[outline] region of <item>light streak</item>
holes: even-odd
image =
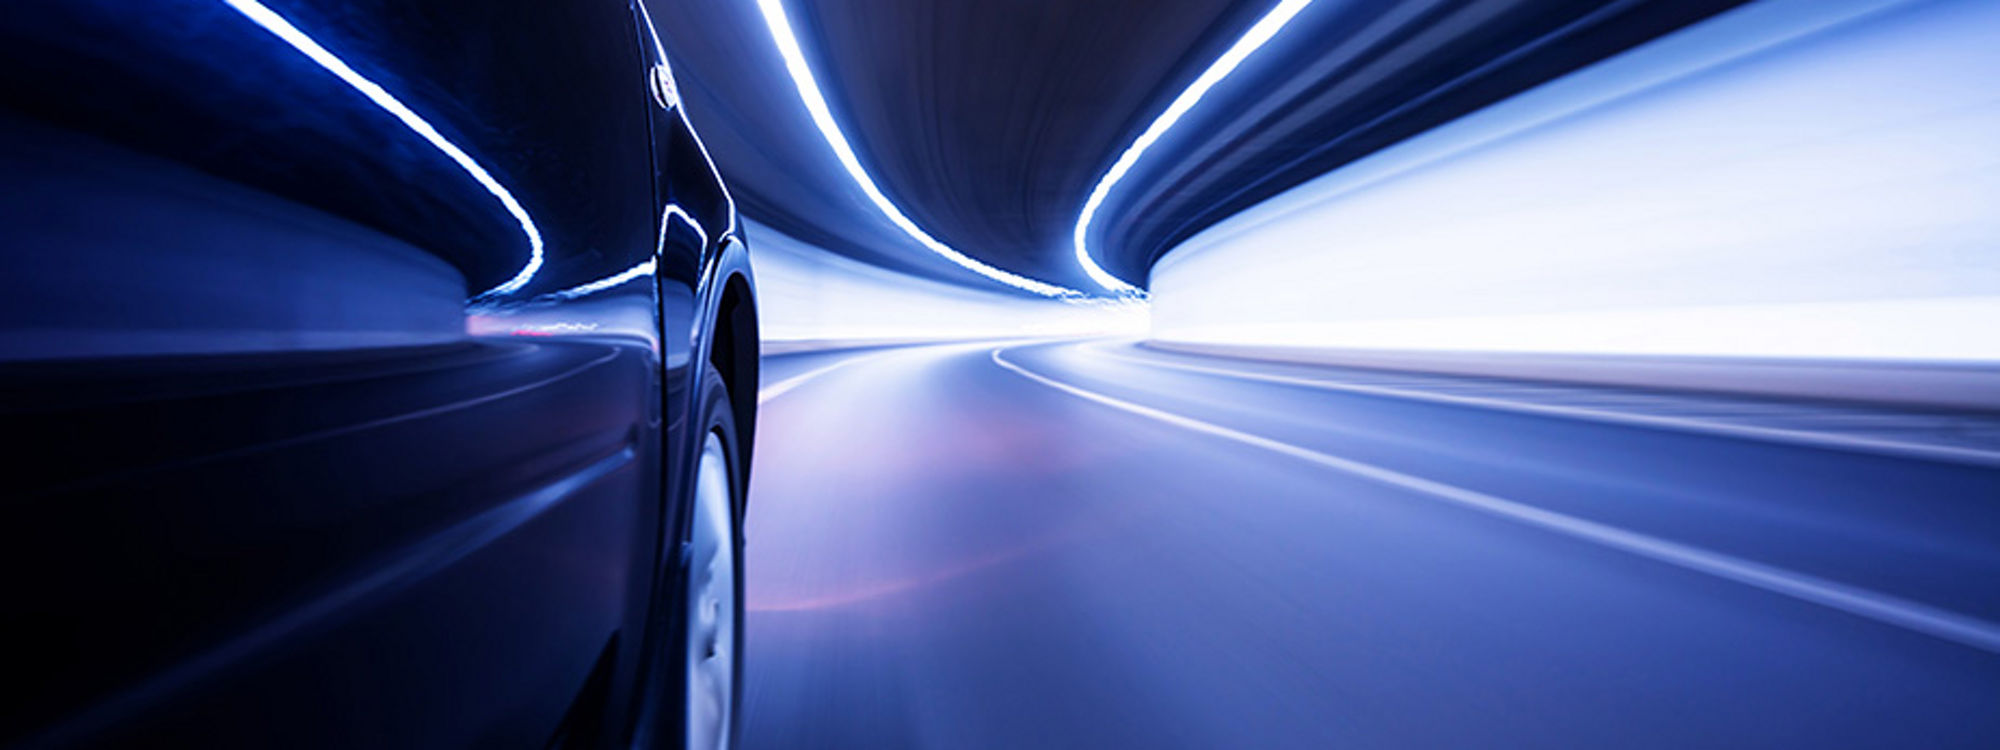
[[[552,300],[566,300],[579,298],[610,289],[636,279],[654,275],[657,265],[655,259],[649,259],[632,267],[613,275],[549,294],[548,298]]]
[[[1150,268],[1155,339],[1300,348],[1505,353],[2000,362],[2000,265],[1991,249],[2000,243],[1999,98],[1988,71],[2000,70],[2000,4],[1903,0],[1767,0],[1714,16],[1382,149],[1253,206],[1181,243]]]
[[[692,229],[701,239],[700,247],[705,248],[709,245],[709,235],[700,222],[678,205],[669,204],[665,207],[660,224],[660,233],[655,256],[615,274],[538,297],[535,301],[564,301],[586,296],[617,287],[633,280],[654,275],[657,271],[657,254],[666,252],[666,234],[674,218],[678,218]]]
[[[525,265],[509,280],[474,297],[476,299],[511,293],[524,287],[542,267],[544,258],[544,241],[536,225],[521,203],[483,167],[461,148],[442,135],[433,125],[378,84],[364,76],[294,25],[256,0],[222,0],[229,6],[291,46],[356,90],[444,154],[497,199],[519,224],[529,244],[530,256]]]
[[[1649,535],[1458,486],[1335,455],[1091,391],[1029,370],[1003,356],[1004,348],[992,350],[989,358],[999,367],[1056,390],[1127,413],[1286,456],[1434,500],[1667,564],[1993,653],[2000,653],[2000,623],[1779,567]]]
[[[1313,0],[1282,0],[1255,24],[1176,97],[1162,113],[1141,133],[1097,183],[1085,203],[1074,230],[1074,250],[1078,262],[1092,279],[1105,289],[1121,295],[1143,297],[1144,292],[1111,274],[1100,266],[1090,254],[1087,242],[1091,222],[1114,186],[1124,178],[1145,152],[1169,130],[1215,86],[1230,74],[1248,57],[1272,38]]]
[[[814,123],[849,175],[861,188],[871,202],[896,226],[930,250],[959,266],[999,283],[1044,296],[1072,299],[1086,297],[1083,292],[1029,278],[991,266],[958,251],[931,236],[910,219],[886,196],[866,170],[835,119],[807,61],[780,0],[756,0],[798,92]]]

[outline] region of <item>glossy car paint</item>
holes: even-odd
[[[655,661],[680,612],[677,546],[701,436],[688,434],[705,363],[714,363],[731,390],[744,466],[754,425],[757,344],[753,286],[731,199],[659,74],[665,60],[642,11],[622,0],[549,4],[530,0],[19,0],[0,8],[0,353],[0,435],[10,459],[0,542],[9,636],[0,657],[16,698],[0,709],[0,743],[25,745],[406,746],[626,744],[638,730],[676,738],[679,673]]]

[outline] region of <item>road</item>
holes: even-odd
[[[1744,404],[1736,420],[1682,404],[1680,421],[1649,419],[1687,395],[1541,390],[1535,405],[1518,384],[1394,376],[1175,355],[1103,341],[932,346],[768,357],[749,519],[745,746],[759,748],[1286,747],[2000,747],[2000,468],[1979,458],[1992,419],[1960,420],[1953,454],[1867,449],[1868,441],[1785,439],[1786,430],[1738,429],[1775,412],[1828,409],[1807,404]],[[1935,418],[1886,413],[1872,422]]]

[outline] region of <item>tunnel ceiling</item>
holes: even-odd
[[[1073,259],[1069,235],[1094,181],[1162,108],[1273,5],[1273,0],[1011,0],[1007,2],[940,2],[936,0],[819,0],[787,3],[787,10],[835,115],[880,186],[916,223],[947,244],[997,267],[1077,289],[1095,290]],[[1182,239],[1271,195],[1465,113],[1740,3],[1736,0],[1481,0],[1318,0],[1261,49],[1152,149],[1107,201],[1098,224],[1097,255],[1111,272],[1141,285],[1152,262]],[[679,3],[648,2],[674,60],[686,107],[749,218],[862,261],[982,288],[1000,288],[927,252],[884,219],[841,168],[805,112],[754,1]]]

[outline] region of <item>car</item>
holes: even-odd
[[[355,747],[728,747],[735,733],[741,669],[743,516],[755,430],[759,340],[754,281],[734,202],[681,108],[669,60],[644,5],[630,0],[10,0],[0,17],[0,432],[8,472],[0,537],[6,631],[0,744],[26,746]]]

